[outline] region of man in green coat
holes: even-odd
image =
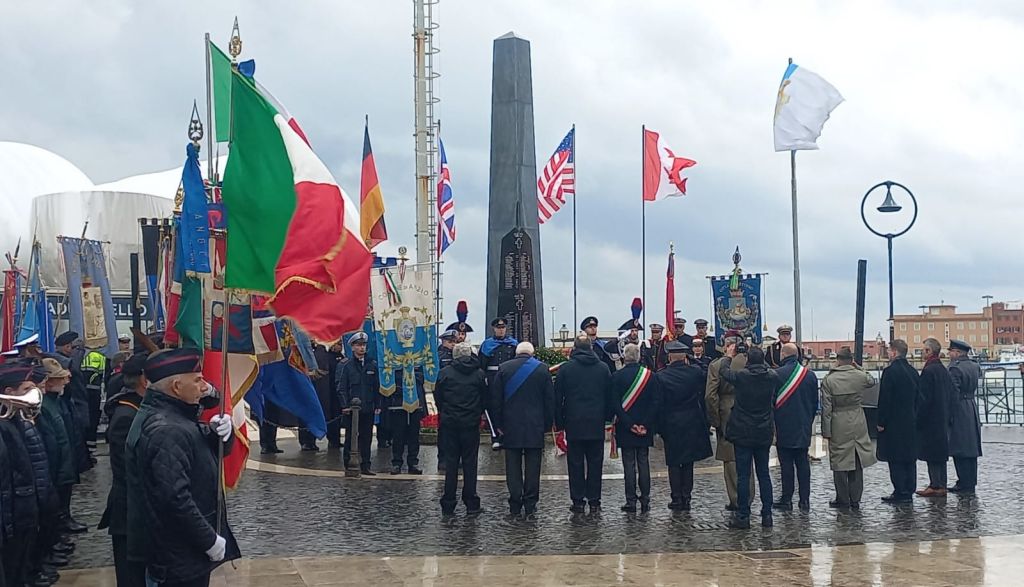
[[[829,441],[829,456],[837,498],[829,503],[830,507],[859,509],[863,488],[863,469],[877,462],[868,432],[867,423],[862,407],[862,395],[875,385],[875,379],[854,363],[852,350],[844,346],[837,353],[837,362],[822,381],[820,388],[821,394],[821,435]]]

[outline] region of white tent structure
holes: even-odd
[[[127,294],[130,290],[129,255],[134,252],[141,253],[141,235],[138,218],[167,218],[172,212],[174,197],[180,184],[181,168],[129,177],[108,184],[94,185],[87,175],[70,162],[58,155],[36,146],[10,142],[0,142],[0,254],[14,251],[19,238],[22,244],[19,266],[26,269],[33,240],[42,244],[41,279],[46,289],[60,291],[66,288],[63,265],[60,258],[57,236],[80,236],[88,220],[85,237],[109,243],[105,246],[111,290]],[[223,168],[227,161],[224,155],[216,161]],[[202,161],[200,166],[205,179],[207,164]]]

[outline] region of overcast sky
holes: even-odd
[[[445,262],[445,320],[453,319],[456,299],[469,300],[471,322],[483,336],[492,40],[511,30],[531,41],[538,168],[574,123],[577,129],[579,319],[593,313],[609,328],[629,318],[630,301],[641,294],[640,187],[640,128],[657,129],[677,152],[694,159],[686,197],[650,204],[647,217],[647,307],[653,322],[664,316],[664,271],[669,240],[677,244],[677,306],[689,320],[711,316],[707,275],[728,273],[733,249],[739,244],[746,272],[766,272],[766,318],[771,328],[794,319],[788,154],[773,152],[771,122],[777,88],[788,58],[828,79],[847,99],[833,113],[815,150],[797,155],[805,340],[852,337],[857,258],[868,259],[867,338],[884,331],[887,312],[885,241],[863,228],[858,207],[867,188],[888,178],[911,187],[921,207],[915,228],[895,242],[896,312],[904,314],[943,300],[977,312],[985,293],[1004,301],[1024,298],[1020,252],[1024,175],[1024,9],[1016,2],[742,2],[574,2],[441,0],[436,12],[439,79],[436,88],[456,200],[458,237]],[[143,3],[126,0],[4,2],[0,8],[0,90],[7,114],[0,116],[0,139],[42,145],[75,163],[97,183],[180,165],[193,98],[204,100],[203,32],[226,47],[233,16],[240,18],[245,57],[257,60],[257,76],[298,118],[316,150],[351,197],[357,200],[364,114],[368,116],[392,241],[384,250],[413,245],[414,209],[412,2],[406,1],[205,2]],[[572,228],[568,208],[541,229],[547,326],[572,323]]]

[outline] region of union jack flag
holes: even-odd
[[[553,155],[538,177],[538,198],[539,222],[542,224],[551,218],[566,202],[566,194],[575,195],[574,144],[574,126],[558,146]]]
[[[456,235],[455,215],[453,194],[450,179],[450,173],[443,144],[439,137],[438,142],[440,154],[440,168],[437,187],[438,231],[437,239],[438,257],[442,255],[449,246],[455,241]]]

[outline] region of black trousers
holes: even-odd
[[[570,496],[573,504],[578,505],[588,502],[593,506],[601,506],[601,498],[604,442],[603,438],[591,440],[569,440],[567,456]]]
[[[438,465],[439,471],[446,468],[447,462],[445,456],[447,445],[444,439],[446,432],[446,428],[439,426],[437,432],[437,439],[436,437],[437,449]],[[440,413],[439,418],[440,420]]]
[[[778,447],[777,452],[779,459],[781,471],[781,490],[780,501],[791,503],[796,484],[799,484],[799,502],[809,502],[810,494],[810,468],[807,448],[784,448]]]
[[[419,438],[421,419],[420,415],[411,415],[403,410],[391,410],[388,417],[392,436],[392,466],[400,468],[404,462],[410,467],[417,467],[419,463]]]
[[[64,484],[55,487],[61,509],[59,516],[65,521],[70,520],[71,515],[70,511],[71,497],[72,499],[73,484]]]
[[[304,428],[300,428],[297,435],[300,446],[304,447],[307,446],[316,446],[317,439],[310,431]]]
[[[642,503],[649,503],[651,482],[649,459],[649,447],[631,447],[619,449],[624,471],[626,503],[634,504],[638,500],[637,487],[639,481],[639,498]]]
[[[964,457],[954,457],[953,460],[958,479],[956,484],[961,488],[968,490],[975,490],[977,483],[977,477],[978,459],[975,457],[968,458]]]
[[[358,448],[361,462],[360,467],[364,469],[369,469],[371,465],[371,454],[373,423],[373,413],[365,414],[361,410],[359,414],[358,433]],[[345,440],[342,457],[343,463],[346,467],[350,464],[351,456],[353,432],[353,425],[351,416],[345,419]]]
[[[127,554],[128,548],[126,535],[111,535],[117,587],[146,587],[145,576],[146,578],[146,564],[129,560]]]
[[[84,435],[87,442],[96,442],[98,428],[101,418],[101,390],[98,388],[89,388],[87,390],[89,425]]]
[[[890,479],[894,489],[893,496],[901,498],[911,498],[916,488],[916,480],[917,474],[916,465],[916,461],[891,461],[888,463]]]
[[[675,504],[690,505],[694,481],[694,466],[693,462],[689,462],[674,466],[670,466],[668,470],[671,502]]]
[[[341,436],[340,432],[342,428],[342,418],[338,416],[327,422],[326,428],[327,432],[326,437],[327,438],[329,447],[337,447],[341,446]]]
[[[24,585],[30,570],[30,557],[34,540],[34,533],[27,532],[20,534],[16,534],[12,540],[4,544],[2,552],[2,566],[5,573],[4,579],[8,587],[20,587]]]
[[[440,501],[443,510],[450,512],[455,509],[459,469],[461,464],[463,475],[462,501],[470,512],[480,509],[480,500],[477,492],[478,452],[480,440],[478,425],[468,427],[440,427],[439,436],[444,441],[445,467],[445,475],[444,492]]]
[[[539,498],[542,448],[521,449],[505,448],[506,480],[509,496],[508,500],[511,514],[519,514],[524,508],[527,515],[535,512]]]
[[[751,510],[750,505],[752,500],[750,495],[751,485],[750,477],[751,473],[751,462],[756,475],[761,503],[761,516],[771,515],[773,495],[772,483],[768,464],[770,447],[745,447],[736,445],[735,449],[737,472],[737,485],[738,515],[741,519],[749,518]]]
[[[272,450],[277,449],[277,427],[273,424],[264,420],[259,426],[259,442],[262,449]]]
[[[945,489],[948,483],[947,474],[947,462],[945,459],[941,461],[927,461],[927,469],[929,477],[929,487],[936,489]]]
[[[210,574],[206,574],[206,575],[186,581],[180,582],[169,582],[159,583],[160,587],[209,587],[210,581]]]
[[[379,450],[391,442],[392,434],[390,427],[390,410],[383,409],[377,417],[376,430],[377,444]]]

